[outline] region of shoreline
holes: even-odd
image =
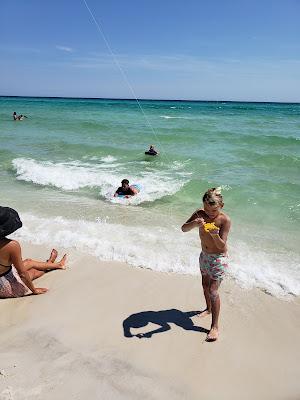
[[[0,300],[1,332],[0,344],[2,351],[0,370],[0,399],[57,399],[89,397],[95,399],[200,399],[298,399],[300,395],[300,383],[298,377],[298,364],[296,354],[300,352],[300,344],[295,340],[300,328],[300,304],[299,297],[289,302],[268,295],[257,289],[245,290],[228,280],[221,284],[220,339],[214,343],[205,342],[206,333],[189,325],[192,320],[195,327],[209,329],[210,318],[187,317],[184,313],[204,309],[204,302],[200,277],[161,273],[146,269],[136,268],[117,262],[102,262],[92,256],[86,256],[74,250],[69,250],[68,270],[51,272],[34,282],[39,287],[49,287],[49,292],[43,295],[16,299]],[[134,334],[146,332],[168,324],[170,329],[154,334],[151,338],[124,337],[123,325],[136,321],[149,321],[149,311],[159,324],[150,323],[139,328],[130,328]],[[45,259],[51,249],[41,246],[24,244],[23,249],[23,258]],[[59,249],[59,257],[68,249]]]

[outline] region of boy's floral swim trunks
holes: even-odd
[[[228,268],[228,258],[226,255],[222,254],[208,254],[202,251],[200,254],[199,261],[200,270],[203,275],[208,275],[211,279],[221,281],[223,278],[225,273]]]

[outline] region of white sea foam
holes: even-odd
[[[290,295],[300,295],[300,270],[299,272],[300,257],[294,254],[279,252],[268,253],[261,249],[252,249],[245,243],[239,240],[235,240],[234,244],[231,248],[231,267],[230,265],[231,274],[243,287],[248,288],[257,287],[269,293],[278,297],[284,297]]]
[[[104,157],[92,156],[93,157],[88,156],[83,156],[83,159],[92,161],[96,161],[104,163],[110,163],[118,160],[117,159],[117,158],[113,156],[109,155],[108,155]]]
[[[197,240],[192,241],[194,244],[193,251],[190,255],[191,240],[180,233],[179,228],[149,227],[136,227],[119,224],[108,224],[105,219],[97,219],[96,221],[70,220],[60,216],[55,218],[49,219],[36,216],[26,213],[21,215],[23,226],[13,237],[35,244],[45,244],[52,246],[76,249],[84,253],[95,256],[102,260],[113,260],[126,262],[134,266],[148,268],[158,271],[165,272],[187,273],[192,274],[198,272],[194,262],[197,257]]]
[[[15,237],[22,240],[36,244],[76,249],[86,254],[95,256],[102,260],[110,260],[123,261],[138,267],[149,268],[155,271],[195,275],[199,274],[198,264],[199,246],[197,235],[191,233],[183,234],[178,227],[138,226],[127,226],[120,224],[109,224],[105,219],[93,221],[71,220],[61,217],[46,219],[26,213],[21,215],[23,222],[23,228],[16,232]],[[284,254],[270,254],[263,251],[254,251],[246,243],[234,239],[230,245],[231,252],[229,273],[241,286],[247,288],[258,287],[278,297],[289,297],[289,295],[300,295],[299,256]]]
[[[52,186],[66,190],[73,190],[89,186],[98,186],[99,182],[98,169],[90,165],[87,169],[85,164],[80,165],[77,163],[62,163],[42,162],[38,162],[32,159],[17,158],[12,161],[14,167],[15,167],[17,175],[17,179],[45,186]],[[111,177],[107,176],[107,181],[108,183]]]
[[[101,158],[100,161],[104,162],[105,163],[109,163],[113,162],[117,160],[118,159],[110,155],[108,155],[106,156]]]
[[[13,165],[16,171],[17,179],[45,186],[52,186],[64,190],[77,190],[83,188],[98,188],[100,196],[105,198],[110,201],[124,203],[123,199],[114,198],[113,195],[124,176],[129,176],[126,170],[129,164],[115,163],[115,157],[108,156],[103,164],[96,164],[83,163],[78,161],[57,163],[49,162],[39,162],[32,159],[18,158],[13,160]],[[138,196],[134,197],[129,203],[134,205],[144,202],[150,202],[175,193],[188,181],[188,173],[183,172],[184,163],[175,162],[168,168],[161,171],[150,169],[143,169],[139,172],[135,172],[135,175],[131,174],[130,179],[130,183],[138,183],[143,187]],[[175,180],[174,175],[174,170],[180,172]],[[136,170],[133,165],[131,169]]]
[[[175,116],[161,115],[160,118],[169,119],[193,119],[195,118],[186,117],[180,116],[182,117],[178,116]]]

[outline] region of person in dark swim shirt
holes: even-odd
[[[154,156],[159,154],[159,152],[155,149],[153,145],[150,145],[149,150],[148,150],[144,153],[147,155],[152,155]]]
[[[114,197],[116,197],[120,195],[124,196],[127,198],[135,195],[139,192],[138,191],[135,187],[129,185],[129,181],[128,179],[124,179],[121,181],[121,185],[123,185],[117,189],[114,195]]]

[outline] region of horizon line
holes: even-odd
[[[278,101],[265,101],[243,100],[203,100],[197,99],[199,100],[191,99],[164,99],[142,98],[125,98],[103,97],[84,97],[62,96],[38,96],[16,95],[0,95],[0,98],[36,98],[53,99],[57,99],[90,100],[110,100],[133,101],[152,101],[175,102],[211,102],[242,103],[252,103],[265,104],[269,103],[280,104],[300,104],[300,102]]]

